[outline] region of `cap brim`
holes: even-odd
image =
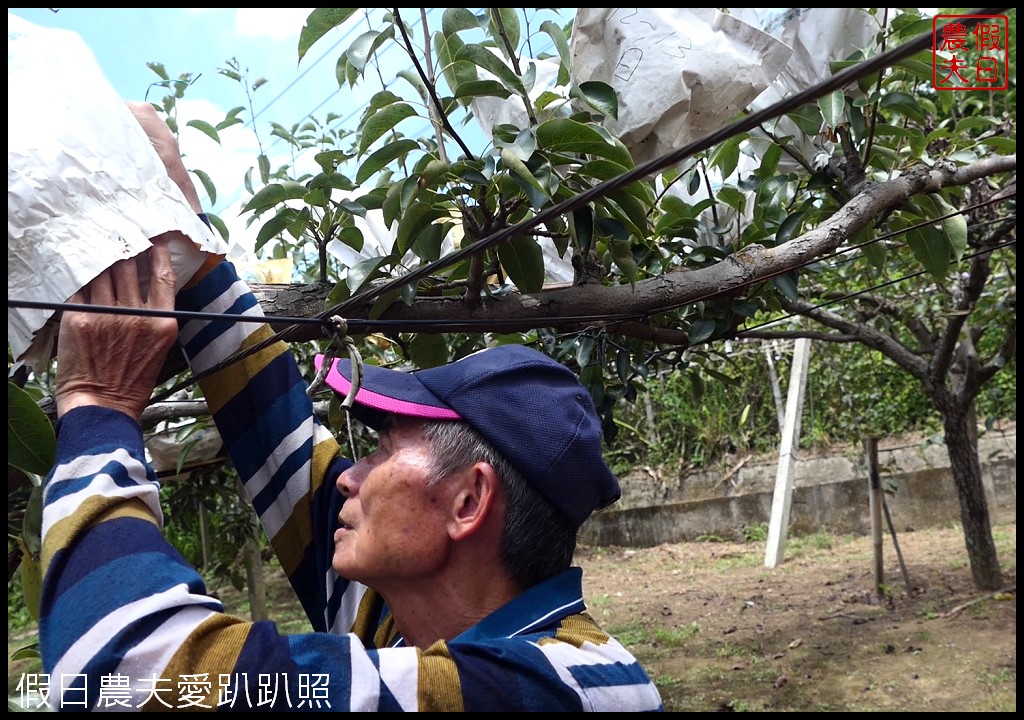
[[[387,415],[394,415],[439,420],[462,420],[458,413],[443,403],[420,382],[413,373],[391,370],[372,365],[363,364],[363,375],[355,400],[355,404],[376,412],[356,414],[359,419],[376,429]],[[352,386],[351,375],[351,362],[347,359],[336,359],[325,377],[325,383],[343,398],[348,396]],[[319,372],[325,357],[319,353],[314,359],[315,367]]]

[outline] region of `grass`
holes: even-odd
[[[984,682],[992,686],[1004,684],[1016,684],[1016,671],[1008,667],[1004,667],[993,673],[987,670],[980,673],[980,679]]]
[[[682,628],[665,629],[659,628],[654,630],[654,639],[658,644],[665,645],[669,647],[680,647],[686,644],[687,640],[691,639],[701,632],[699,624],[695,621]]]
[[[725,644],[715,650],[715,657],[722,658],[737,658],[749,656],[750,652],[745,648],[732,644]]]
[[[628,647],[650,644],[650,636],[647,628],[638,622],[634,622],[627,625],[607,628],[607,632],[618,639],[624,645]]]
[[[748,552],[721,557],[716,560],[713,566],[713,570],[717,572],[727,572],[730,570],[741,568],[753,567],[763,562],[759,549]]]

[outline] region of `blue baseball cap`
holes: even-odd
[[[571,370],[541,352],[519,345],[502,345],[479,351],[442,366],[407,373],[364,364],[364,375],[352,409],[356,418],[377,430],[389,414],[436,420],[461,420],[469,424],[521,473],[524,478],[578,527],[596,510],[606,507],[621,496],[620,484],[602,457],[603,429],[590,395]],[[351,371],[349,359],[337,359],[325,377],[325,383],[344,398],[351,388]],[[324,355],[314,358],[317,371],[323,365]]]

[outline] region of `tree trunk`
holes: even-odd
[[[969,408],[955,407],[938,402],[943,421],[946,445],[959,502],[965,542],[975,586],[980,590],[998,590],[1002,585],[1002,577],[992,532],[989,511],[981,474],[976,432],[972,424],[973,400]]]
[[[244,562],[246,570],[247,580],[246,584],[250,606],[250,614],[252,622],[259,622],[269,619],[267,604],[266,584],[264,576],[264,568],[259,543],[257,539],[251,537],[246,540],[244,548]]]

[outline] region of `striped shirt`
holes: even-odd
[[[57,709],[409,711],[663,711],[659,693],[634,657],[585,613],[581,570],[575,567],[527,590],[458,636],[423,649],[405,645],[381,597],[371,589],[338,576],[332,568],[333,536],[342,499],[334,480],[348,466],[331,432],[317,420],[296,362],[285,344],[277,341],[204,379],[202,389],[232,461],[312,625],[311,633],[284,635],[273,622],[251,622],[225,613],[197,573],[163,537],[157,478],[146,460],[141,428],[132,418],[107,408],[83,407],[68,412],[58,423],[57,461],[45,483],[43,525],[44,590],[39,624],[41,650],[51,706]],[[195,373],[204,372],[237,351],[263,343],[273,333],[266,324],[183,320],[179,337]],[[178,309],[260,316],[261,307],[229,263],[222,263],[194,286],[178,294]]]

